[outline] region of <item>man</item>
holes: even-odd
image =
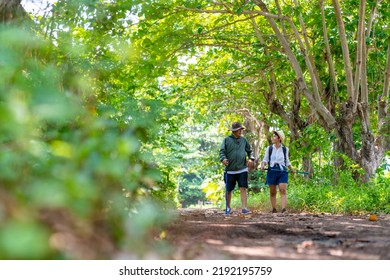
[[[220,160],[225,166],[224,178],[226,186],[226,205],[225,214],[231,214],[232,210],[230,205],[232,192],[234,189],[237,183],[240,190],[240,194],[242,207],[242,214],[249,214],[250,210],[247,207],[248,170],[248,166],[253,169],[254,160],[253,153],[250,145],[246,138],[242,137],[242,133],[245,128],[238,122],[232,122],[231,135],[225,138],[221,144],[220,153]],[[247,162],[247,157],[249,158],[248,163]]]

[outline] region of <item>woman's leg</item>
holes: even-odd
[[[270,199],[271,205],[273,209],[276,209],[276,185],[269,185],[270,191]]]
[[[287,194],[286,190],[287,188],[287,184],[285,183],[280,183],[279,186],[279,190],[281,198],[282,212],[284,208],[284,212],[285,211],[287,204]]]

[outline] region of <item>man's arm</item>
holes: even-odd
[[[220,158],[220,160],[226,167],[229,163],[229,162],[226,155],[226,137],[222,142],[219,154]]]
[[[254,156],[253,151],[250,144],[246,138],[246,145],[245,149],[248,157],[249,159],[249,160],[253,161],[255,160]]]
[[[255,159],[254,156],[253,151],[250,144],[246,138],[246,147],[245,147],[248,158],[249,158],[247,162],[248,171],[251,172],[253,172],[254,168],[254,163]]]

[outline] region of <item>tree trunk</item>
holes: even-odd
[[[308,177],[306,178],[313,178],[314,172],[311,158],[307,157],[304,157],[302,158],[303,170],[309,173]]]
[[[8,23],[20,21],[24,20],[28,18],[28,16],[21,4],[21,0],[0,0],[0,23]]]
[[[244,108],[239,110],[240,113],[242,113],[245,119],[244,124],[245,128],[246,136],[252,147],[253,152],[255,159],[254,169],[256,170],[258,166],[261,161],[260,156],[260,145],[262,141],[263,131],[264,126],[263,122],[259,121],[256,117],[252,115],[248,109]]]

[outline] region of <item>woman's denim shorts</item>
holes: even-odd
[[[266,184],[269,185],[278,185],[282,183],[288,183],[288,175],[287,168],[284,166],[282,166],[282,170],[278,164],[276,164],[271,168],[270,166],[267,173]]]

